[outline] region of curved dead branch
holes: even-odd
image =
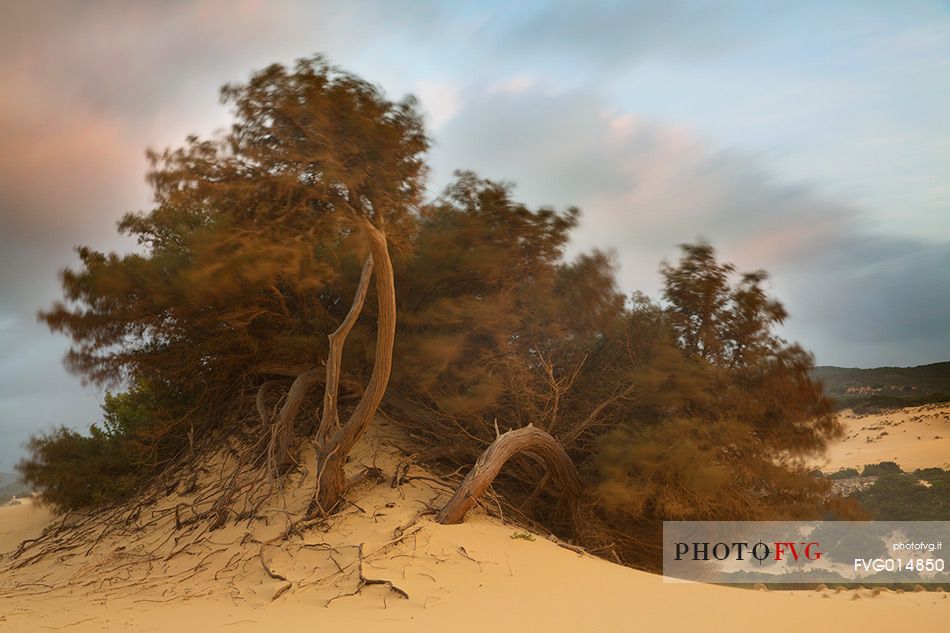
[[[375,284],[377,296],[377,335],[372,373],[362,396],[346,423],[334,433],[320,448],[317,461],[317,488],[315,499],[317,509],[324,513],[332,511],[342,497],[346,484],[343,466],[348,454],[375,416],[387,388],[392,367],[392,357],[396,325],[396,301],[393,265],[389,254],[386,234],[364,217],[362,223],[370,245],[371,254],[375,269]]]
[[[444,524],[456,524],[462,522],[466,514],[484,493],[510,459],[519,454],[530,454],[543,461],[551,476],[561,487],[565,499],[573,506],[582,489],[578,475],[572,461],[558,441],[544,430],[530,425],[499,435],[481,455],[456,492],[437,515],[437,522]]]
[[[354,300],[345,318],[338,328],[329,335],[329,356],[326,364],[324,404],[322,418],[317,434],[318,445],[324,444],[327,436],[338,424],[337,406],[343,346],[362,309],[373,270],[373,257],[371,253],[365,260]],[[293,446],[293,424],[312,387],[321,381],[320,367],[312,367],[301,373],[295,379],[275,420],[269,452],[272,470],[275,476],[286,472],[294,463],[292,452]],[[276,381],[266,381],[258,392],[257,405],[260,416],[266,427],[270,419],[266,410],[266,386]]]
[[[269,460],[275,475],[284,473],[295,463],[292,455],[294,422],[312,387],[321,380],[321,368],[315,367],[299,375],[292,384],[287,394],[284,404],[281,408],[273,425],[269,454]]]
[[[356,292],[349,311],[337,329],[328,335],[329,351],[326,366],[326,377],[322,416],[316,438],[319,446],[324,444],[328,435],[339,427],[338,406],[338,397],[343,348],[346,339],[356,322],[362,310],[373,270],[374,262],[372,253],[365,259]]]
[[[272,414],[268,407],[267,402],[268,398],[274,389],[280,385],[285,384],[285,380],[275,379],[277,380],[268,380],[261,384],[258,390],[255,401],[257,410],[262,423],[263,430],[266,430],[270,425]]]

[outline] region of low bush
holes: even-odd
[[[862,472],[862,476],[877,476],[903,473],[898,464],[892,461],[886,461],[875,464],[869,464],[865,466]]]

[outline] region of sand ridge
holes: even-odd
[[[37,537],[55,517],[49,509],[33,503],[31,498],[21,498],[12,503],[0,504],[0,554],[14,550],[23,540]]]
[[[830,446],[825,457],[815,463],[827,474],[843,468],[855,467],[860,471],[864,465],[894,460],[905,472],[930,467],[950,468],[950,404],[944,403],[912,407],[872,414],[861,415],[849,410],[844,411],[839,415],[846,437]]]
[[[720,630],[738,631],[945,631],[950,604],[944,593],[833,592],[763,592],[685,583],[664,583],[662,578],[562,548],[539,535],[521,539],[523,530],[477,510],[460,526],[437,525],[427,513],[448,497],[450,487],[416,465],[378,433],[362,444],[348,467],[352,475],[374,465],[387,477],[367,480],[350,494],[351,504],[328,523],[296,526],[285,538],[290,522],[283,510],[307,502],[306,485],[288,486],[257,519],[234,521],[211,532],[203,522],[187,523],[187,512],[168,512],[201,495],[202,485],[187,495],[178,490],[128,519],[136,529],[117,528],[112,535],[92,529],[80,540],[56,522],[46,540],[59,540],[64,549],[20,568],[9,554],[0,559],[0,630],[23,631],[67,630],[80,632],[127,629],[142,631],[264,631],[306,627],[335,631],[358,627],[373,631],[618,631],[629,630],[674,631]]]

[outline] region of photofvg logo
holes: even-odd
[[[814,541],[809,542],[777,541],[770,543],[761,541],[751,544],[747,542],[721,542],[711,543],[707,541],[695,542],[675,542],[675,560],[680,561],[685,557],[690,557],[694,561],[707,561],[711,560],[722,561],[733,559],[740,561],[751,559],[761,563],[767,560],[772,560],[780,562],[789,558],[795,561],[803,560],[815,561],[820,560],[822,555],[819,543]]]
[[[950,522],[847,522],[825,521],[803,522],[729,522],[664,522],[663,573],[667,581],[683,580],[733,584],[766,583],[950,583],[944,556],[943,542],[950,542]]]

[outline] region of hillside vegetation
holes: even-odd
[[[844,495],[853,496],[874,520],[905,521],[950,521],[950,471],[935,467],[918,469],[908,472],[902,471],[895,462],[882,462],[877,464],[868,464],[860,472],[854,468],[843,469],[826,476],[834,482],[834,487]]]
[[[835,399],[839,408],[850,408],[860,413],[879,411],[883,409],[904,407],[943,402],[950,402],[950,362],[941,362],[914,367],[882,367],[866,369],[829,366],[817,366],[811,372],[811,376],[823,384],[826,392]]]
[[[19,475],[11,473],[0,473],[0,504],[15,496],[25,496],[31,494],[32,488],[21,479]]]

